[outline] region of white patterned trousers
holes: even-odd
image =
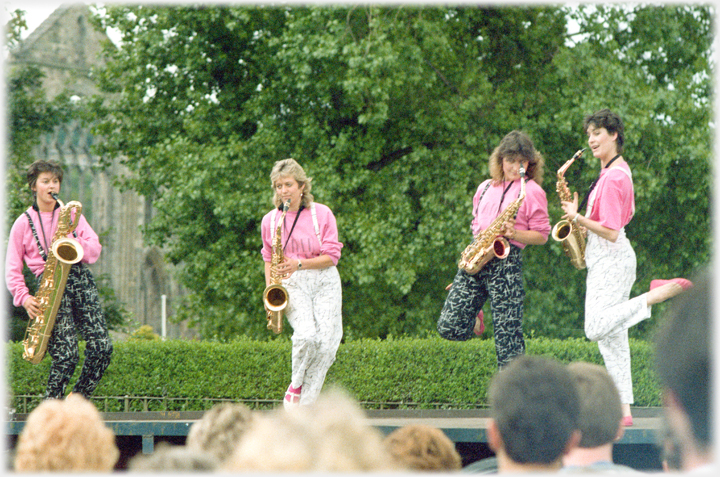
[[[619,390],[622,403],[630,404],[634,402],[631,373],[631,361],[628,334],[629,328],[651,316],[651,307],[648,306],[645,294],[629,299],[630,292],[636,277],[636,255],[622,228],[615,243],[611,242],[600,237],[592,232],[588,232],[586,251],[587,275],[585,309],[585,334],[591,341],[597,341],[607,369]]]
[[[289,296],[287,311],[287,319],[293,329],[292,342],[292,368],[291,383],[294,388],[302,386],[299,405],[308,405],[315,402],[322,388],[327,372],[335,360],[337,350],[343,335],[341,307],[342,303],[342,292],[340,276],[335,266],[322,269],[297,270],[289,279],[283,281]]]

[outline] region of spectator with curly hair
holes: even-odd
[[[241,440],[237,449],[219,470],[223,472],[376,472],[398,470],[397,466],[384,445],[382,433],[367,422],[364,412],[355,401],[342,392],[335,391],[321,394],[316,402],[306,406],[301,406],[290,413],[281,408],[266,414],[258,415]]]
[[[415,471],[432,471],[436,472],[461,470],[462,460],[453,443],[442,430],[431,426],[420,424],[410,424],[395,430],[388,435],[384,441],[391,455],[402,467]]]
[[[254,414],[246,405],[235,403],[223,403],[215,406],[204,414],[202,418],[191,426],[186,441],[186,445],[189,449],[211,453],[220,463],[224,461],[232,454],[241,438],[254,421]]]
[[[115,436],[112,430],[106,426],[95,406],[81,395],[73,393],[63,400],[51,399],[44,401],[30,413],[19,438],[15,458],[15,470],[19,472],[69,472],[78,471],[111,472],[119,457],[119,451],[115,443]]]

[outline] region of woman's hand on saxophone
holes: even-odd
[[[31,296],[27,298],[23,304],[23,306],[29,315],[30,319],[34,319],[38,316],[40,312],[40,308],[35,296]]]
[[[578,193],[574,191],[573,197],[573,201],[561,201],[561,206],[565,214],[561,218],[566,220],[571,221],[578,215]]]
[[[562,208],[567,213],[560,218],[573,222],[574,226],[578,228],[585,238],[587,236],[587,228],[579,223],[580,219],[585,217],[579,213],[578,208],[578,195],[575,191],[573,201],[561,201]]]
[[[289,277],[300,268],[298,266],[300,261],[294,258],[286,258],[286,259],[278,265],[277,270],[280,275],[285,278]]]
[[[516,235],[517,232],[515,228],[515,218],[511,218],[503,224],[503,226],[502,235],[508,238],[509,239],[514,239]]]

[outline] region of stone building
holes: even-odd
[[[149,200],[130,191],[120,192],[113,184],[113,177],[125,171],[117,160],[110,169],[100,170],[98,158],[92,153],[92,145],[100,140],[78,124],[64,124],[45,136],[28,164],[37,158],[56,160],[64,165],[65,175],[61,197],[64,201],[79,200],[83,205],[83,213],[101,238],[103,249],[100,259],[91,268],[95,278],[111,287],[130,315],[134,327],[149,324],[160,335],[162,331],[162,297],[165,296],[166,336],[170,338],[190,338],[194,333],[182,324],[172,324],[173,305],[184,292],[173,277],[173,266],[164,261],[162,250],[143,244],[142,228],[152,216],[153,208]],[[108,37],[94,28],[89,22],[90,12],[88,5],[61,5],[8,56],[8,66],[30,64],[39,67],[45,75],[43,86],[49,99],[64,91],[80,98],[95,94],[97,90],[91,79],[92,68],[101,64],[101,42],[108,41]]]

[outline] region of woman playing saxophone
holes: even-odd
[[[74,234],[83,251],[82,260],[71,266],[48,345],[47,350],[52,359],[45,398],[63,398],[78,361],[78,332],[86,341],[85,358],[80,375],[72,391],[90,398],[109,364],[113,348],[99,299],[98,291],[92,275],[86,264],[92,264],[99,258],[101,247],[97,235],[81,214]],[[23,306],[32,320],[42,313],[41,304],[30,292],[23,275],[23,262],[33,272],[39,282],[43,274],[48,254],[60,221],[60,207],[53,195],[59,194],[64,172],[57,163],[40,160],[32,164],[27,171],[28,185],[34,196],[33,204],[15,221],[11,229],[6,258],[6,283],[12,295],[14,306]]]
[[[525,196],[514,218],[510,216],[498,230],[509,241],[510,250],[506,258],[493,258],[477,272],[458,269],[441,313],[437,326],[438,332],[443,338],[451,340],[467,340],[484,329],[482,307],[490,299],[498,366],[503,368],[514,357],[524,353],[525,346],[522,330],[523,305],[524,295],[521,252],[526,245],[542,245],[546,242],[551,229],[548,215],[546,194],[541,187],[544,160],[527,135],[519,131],[512,131],[504,137],[489,159],[490,178],[480,184],[473,199],[473,219],[471,225],[474,238],[490,227],[503,212],[516,201],[521,190],[520,167],[525,168]]]
[[[582,123],[588,139],[588,145],[594,157],[598,159],[599,175],[579,205],[577,191],[572,199],[562,201],[564,218],[587,230],[585,257],[587,268],[585,303],[585,332],[588,339],[597,342],[608,371],[618,388],[623,406],[624,421],[627,426],[633,424],[630,406],[634,399],[631,376],[630,348],[628,338],[628,329],[651,316],[651,307],[680,293],[692,285],[688,280],[680,278],[668,280],[652,280],[649,291],[633,298],[628,298],[636,278],[636,256],[624,229],[633,218],[635,210],[634,188],[631,170],[623,155],[624,125],[621,117],[607,108],[588,115]],[[586,214],[579,212],[587,205]]]
[[[342,293],[340,277],[336,267],[343,244],[339,242],[336,220],[330,208],[314,201],[311,192],[312,180],[294,159],[286,159],[276,162],[270,174],[271,184],[274,191],[274,209],[264,216],[261,227],[263,244],[261,252],[265,265],[266,286],[271,284],[273,271],[283,277],[281,281],[289,297],[285,310],[288,322],[293,329],[292,342],[292,375],[283,402],[286,408],[312,404],[317,398],[322,388],[326,374],[333,362],[343,334],[341,313]],[[273,234],[282,224],[280,241],[283,251],[283,261],[273,267]],[[290,204],[285,217],[280,209],[288,200]]]

